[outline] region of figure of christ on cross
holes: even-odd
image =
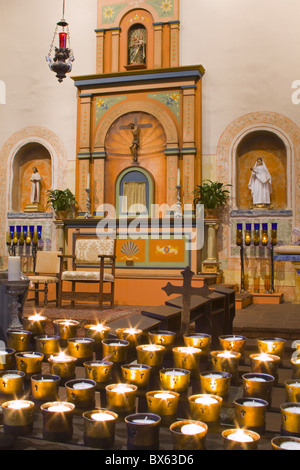
[[[137,120],[138,122],[137,116],[135,116],[132,122],[127,125],[120,126],[119,129],[124,130],[131,130],[132,132],[133,138],[132,142],[130,146],[130,150],[133,157],[133,163],[137,163],[138,161],[138,152],[140,145],[140,130],[144,128],[150,128],[153,126],[151,123],[147,124],[138,124]]]
[[[201,296],[205,299],[211,293],[209,289],[206,285],[202,287],[192,287],[191,282],[192,278],[194,274],[188,266],[181,273],[183,280],[183,286],[175,286],[168,282],[166,286],[162,288],[166,293],[169,296],[173,294],[177,294],[182,295],[183,301],[183,305],[181,321],[181,334],[188,334],[189,330],[190,320],[190,313],[191,297],[194,295]]]

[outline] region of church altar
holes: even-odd
[[[206,221],[190,216],[176,219],[175,217],[155,219],[146,218],[126,219],[81,218],[60,220],[54,221],[57,231],[57,247],[62,249],[65,254],[72,254],[74,244],[75,234],[79,232],[84,235],[115,236],[117,240],[116,247],[116,280],[115,299],[116,305],[158,305],[166,301],[166,295],[161,290],[169,279],[180,284],[182,279],[181,272],[187,265],[195,274],[192,282],[195,287],[202,287],[207,277],[212,283],[216,282],[217,277],[216,273],[204,275],[201,270],[202,262],[205,257],[212,259],[216,250],[209,243],[208,251],[204,242]]]

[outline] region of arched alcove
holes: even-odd
[[[154,189],[151,175],[143,168],[133,166],[122,171],[116,181],[116,211],[118,217],[134,215],[138,214],[147,216],[151,214],[151,206],[153,203]],[[124,209],[124,202],[126,206],[126,201],[122,201],[122,197],[126,196],[126,185],[142,185],[141,197],[134,197],[135,203],[136,204],[133,208],[133,212],[130,212],[131,198],[128,197],[127,204],[127,213]],[[134,187],[133,191],[137,191]]]
[[[15,212],[23,212],[27,204],[30,204],[30,198],[31,184],[30,179],[33,171],[33,167],[36,167],[41,177],[40,188],[40,204],[43,209],[46,205],[46,191],[51,188],[52,182],[52,171],[51,156],[48,150],[41,144],[37,142],[31,142],[23,145],[16,153],[13,159],[12,165],[11,180],[12,193],[11,196],[11,210]]]
[[[271,176],[272,191],[271,196],[271,205],[274,210],[287,209],[287,153],[285,144],[276,134],[265,130],[256,130],[246,135],[239,143],[236,149],[236,179],[235,183],[236,191],[236,200],[237,208],[242,209],[249,209],[252,205],[252,199],[251,192],[248,186],[251,174],[251,167],[254,167],[258,157],[262,158]]]

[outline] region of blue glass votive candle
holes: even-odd
[[[251,242],[251,225],[253,225],[248,223],[246,224],[245,237],[245,244],[246,246],[250,246]]]
[[[263,223],[262,226],[262,245],[265,246],[268,244],[268,225],[267,223]]]
[[[242,223],[238,223],[237,225],[236,234],[236,244],[237,246],[241,246],[243,242],[243,235],[242,228],[243,230],[243,225]]]
[[[253,237],[254,245],[257,246],[259,245],[260,237],[260,225],[259,223],[255,223],[254,226],[254,235]]]
[[[272,246],[275,246],[277,243],[277,223],[272,223],[271,228],[271,242]]]

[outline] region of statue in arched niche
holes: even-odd
[[[129,65],[138,64],[146,64],[146,51],[147,33],[146,28],[142,25],[135,25],[129,30],[128,37],[128,51]]]
[[[255,163],[254,167],[251,167],[251,176],[249,182],[248,187],[251,191],[253,201],[253,205],[259,207],[270,207],[270,196],[272,192],[271,176],[262,158],[260,156]]]
[[[32,175],[30,179],[31,183],[31,187],[30,200],[31,204],[38,204],[40,201],[40,186],[41,176],[40,176],[37,168],[33,167],[32,169],[33,171]]]

